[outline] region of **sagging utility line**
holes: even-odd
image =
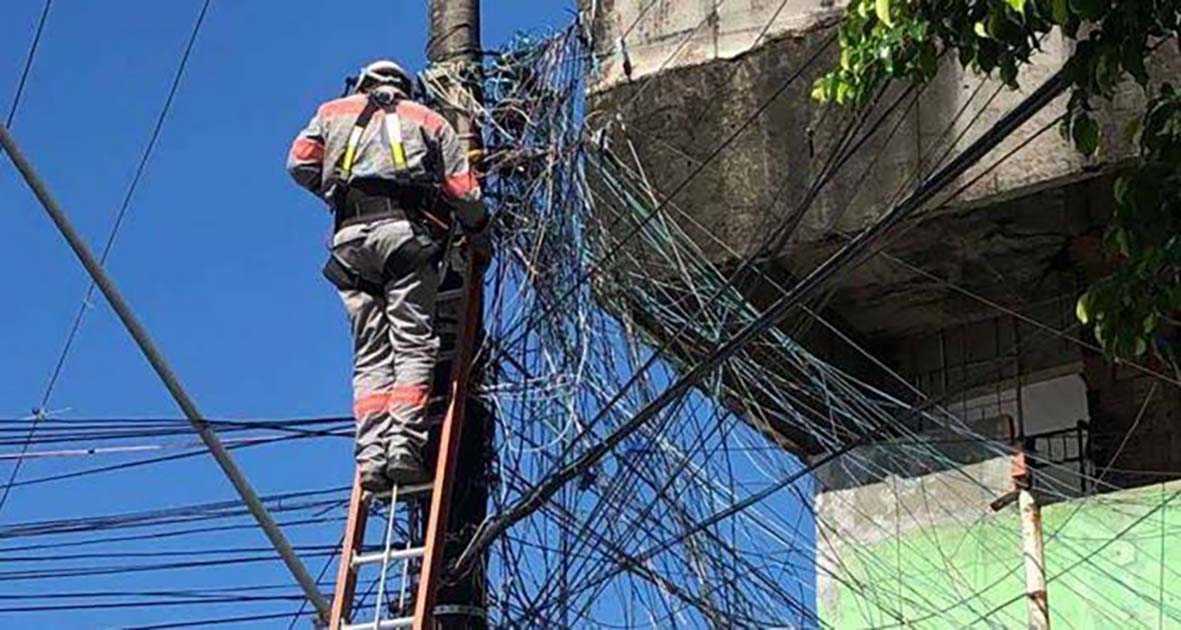
[[[847,267],[863,260],[870,252],[869,247],[905,218],[924,207],[942,190],[990,152],[1012,133],[1061,94],[1069,84],[1061,70],[1051,77],[945,167],[924,181],[914,192],[804,278],[759,317],[718,348],[605,439],[587,450],[573,462],[551,475],[528,495],[513,504],[499,518],[485,522],[457,562],[457,571],[462,571],[511,526],[542,506],[567,483],[595,464],[668,405],[685,394],[710,372],[768,329],[788,316],[804,297]],[[623,388],[628,388],[660,354],[655,352],[652,359]],[[587,424],[592,427],[599,417]]]
[[[92,252],[74,228],[65,213],[18,146],[5,125],[0,125],[0,143],[31,189],[117,315],[237,492],[305,594],[315,607],[322,618],[327,619],[330,607],[312,577],[216,434],[187,393],[165,358]]]

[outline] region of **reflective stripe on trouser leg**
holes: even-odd
[[[386,284],[386,313],[395,360],[395,383],[391,391],[389,411],[391,417],[390,450],[411,449],[417,452],[425,445],[427,434],[427,405],[440,341],[432,325],[439,280],[438,268],[433,264],[425,264]]]
[[[354,413],[356,420],[356,459],[359,467],[368,470],[380,470],[385,467],[387,447],[385,437],[390,431],[389,397],[395,381],[393,362],[393,349],[390,343],[389,327],[385,315],[386,301],[359,291],[344,291],[340,294],[350,318],[354,343],[354,371],[353,375]]]

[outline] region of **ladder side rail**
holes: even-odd
[[[360,482],[359,470],[355,475],[351,494],[344,538],[343,538],[330,619],[330,630],[341,630],[351,614],[359,568],[354,566],[354,557],[361,551],[368,514],[368,502],[365,498]]]
[[[480,323],[482,299],[482,279],[473,258],[469,253],[462,310],[456,342],[457,355],[452,370],[449,405],[441,428],[438,454],[424,546],[424,552],[415,606],[413,630],[429,630],[443,567],[443,556],[449,504],[455,480],[456,461],[460,443],[467,400],[468,388],[475,350],[476,332]]]

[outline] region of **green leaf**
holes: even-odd
[[[1088,20],[1098,20],[1102,18],[1109,8],[1109,0],[1069,0],[1071,9],[1082,18]]]
[[[1007,0],[1010,7],[1019,14],[1024,15],[1025,13],[1026,0]]]
[[[1099,125],[1093,118],[1083,113],[1076,118],[1072,127],[1072,136],[1077,148],[1087,157],[1094,155],[1097,150],[1099,141],[1100,133]]]
[[[998,48],[989,41],[983,41],[978,48],[975,60],[981,72],[988,75],[996,66],[998,61]]]
[[[982,38],[990,38],[985,22],[981,21],[976,23],[974,27],[974,31],[976,35]]]
[[[1069,6],[1069,0],[1051,0],[1051,16],[1054,23],[1061,26],[1066,25],[1069,21],[1071,16]]]
[[[1137,338],[1135,341],[1135,346],[1134,355],[1138,357],[1143,355],[1147,350],[1147,345],[1145,341],[1141,338]]]
[[[1131,182],[1126,207],[1132,211],[1131,215],[1139,217],[1142,221],[1161,211],[1161,191],[1159,186],[1148,184],[1154,180],[1137,178],[1138,181]]]
[[[827,91],[822,79],[818,79],[813,85],[811,94],[811,98],[817,102],[824,103],[828,101],[827,96]]]
[[[919,53],[918,64],[923,75],[928,79],[933,78],[937,72],[938,68],[938,59],[936,50],[934,44],[928,44],[923,46]]]
[[[1119,79],[1119,61],[1115,58],[1113,49],[1107,48],[1103,48],[1096,56],[1094,70],[1094,81],[1100,92],[1106,94],[1110,93],[1116,85]]]
[[[1068,19],[1065,24],[1061,25],[1063,33],[1069,38],[1073,39],[1077,39],[1078,33],[1081,26],[1082,22],[1078,17],[1072,14]]]
[[[1121,206],[1128,206],[1130,202],[1130,189],[1131,179],[1127,176],[1121,176],[1116,181],[1114,185],[1114,196],[1117,203]]]
[[[835,99],[838,83],[844,83],[834,74],[829,74],[817,79],[813,85],[812,98],[821,103],[830,103]]]
[[[838,105],[844,105],[848,100],[850,89],[850,85],[845,82],[839,82],[836,87],[836,91],[835,100]]]
[[[1084,294],[1078,301],[1076,305],[1076,318],[1083,324],[1089,323],[1089,315],[1088,310],[1089,294]]]
[[[994,39],[1003,40],[1007,46],[1010,42],[1011,33],[1009,27],[1012,23],[1007,19],[1004,10],[995,10],[990,11],[987,23],[987,33]]]
[[[910,25],[908,31],[910,37],[918,42],[925,42],[928,38],[928,34],[931,24],[924,20],[915,20],[910,22]]]
[[[977,51],[971,46],[961,46],[958,55],[961,66],[967,67],[974,59]]]
[[[1145,58],[1148,51],[1126,41],[1122,51],[1122,65],[1135,79],[1140,86],[1147,87],[1149,80],[1149,75],[1146,67]]]
[[[1125,257],[1128,257],[1130,253],[1130,244],[1127,231],[1121,228],[1115,228],[1112,233],[1118,249],[1121,254]]]
[[[884,24],[889,27],[893,27],[894,24],[890,15],[891,0],[876,0],[875,11],[878,19]]]
[[[1005,59],[999,64],[1000,72],[1000,77],[1005,85],[1013,89],[1018,89],[1019,86],[1017,82],[1018,70],[1014,61],[1010,59]]]

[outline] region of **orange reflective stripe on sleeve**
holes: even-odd
[[[359,397],[355,400],[353,410],[355,418],[361,418],[384,411],[388,406],[390,402],[390,392],[374,392]]]
[[[390,406],[397,405],[412,408],[418,408],[425,407],[429,401],[429,386],[425,385],[403,385],[396,386],[390,390],[388,400]]]
[[[459,199],[463,198],[478,190],[479,186],[474,175],[470,170],[459,174],[449,176],[445,179],[443,187],[448,196]]]
[[[306,161],[321,160],[324,155],[324,146],[322,143],[309,138],[298,138],[294,143],[291,152],[294,157],[301,161]]]

